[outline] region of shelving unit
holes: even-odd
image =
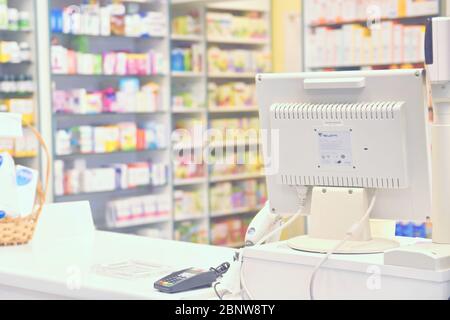
[[[210,26],[206,37],[208,56],[216,48],[223,50],[247,50],[260,53],[269,52],[271,47],[271,0],[259,1],[232,1],[215,3],[207,6],[206,24]],[[261,208],[261,202],[255,205],[233,206],[227,210],[214,210],[212,194],[215,187],[230,183],[235,189],[238,184],[253,181],[264,184],[264,175],[261,173],[213,174],[214,165],[209,167],[209,195],[210,199],[209,210],[210,240],[212,244],[223,244],[219,234],[215,234],[217,229],[221,229],[223,223],[228,226],[229,237],[233,238],[233,234],[240,233],[235,229],[241,227],[240,235],[244,234],[248,223]],[[249,15],[258,20],[253,20],[251,24],[263,23],[261,28],[267,30],[261,34],[250,36],[238,37],[228,34],[220,34],[215,25],[214,14],[231,14],[236,17]],[[226,119],[235,119],[258,118],[259,109],[254,100],[253,103],[235,104],[220,104],[209,102],[208,107],[208,116],[209,128],[214,128],[214,121]],[[208,57],[209,64],[208,75],[208,84],[214,84],[220,86],[232,82],[254,85],[257,72],[271,72],[271,65],[260,70],[224,71],[219,72],[216,67],[212,71],[210,57]],[[235,147],[238,157],[242,156],[242,152],[254,151],[261,152],[259,142],[240,136],[237,140],[232,136],[219,141],[219,149],[229,151],[230,145]],[[225,244],[230,247],[243,247],[243,239],[241,235],[238,240],[229,238]],[[209,143],[208,147],[217,151],[218,145],[215,141]]]
[[[126,5],[127,14],[151,11],[162,13],[168,26],[163,34],[141,37],[118,34],[117,30],[110,34],[73,31],[59,30],[56,26],[61,12],[54,9],[72,8],[62,16],[74,19],[73,14],[82,14],[87,7],[80,8],[81,0],[51,0],[47,2],[50,32],[50,89],[52,128],[50,133],[54,164],[53,199],[57,202],[88,200],[98,229],[156,237],[216,244],[211,228],[231,219],[247,222],[260,208],[261,202],[248,206],[230,204],[230,209],[212,210],[210,188],[229,183],[235,190],[237,185],[254,181],[258,187],[265,182],[261,173],[216,175],[212,173],[213,164],[202,158],[195,173],[190,166],[184,172],[176,155],[207,154],[222,147],[219,140],[209,142],[202,136],[194,141],[177,140],[175,130],[189,127],[192,120],[201,127],[201,134],[211,128],[214,120],[258,118],[258,110],[251,88],[257,72],[270,71],[268,52],[271,45],[270,0],[228,1],[226,5],[219,3],[213,5],[197,4],[178,4],[163,0],[154,0],[113,2]],[[91,192],[86,192],[77,186],[64,187],[61,172],[76,176],[87,169],[99,169],[117,164],[133,164],[150,161],[159,164],[167,164],[169,172],[166,184],[155,186],[151,184],[130,188]],[[86,143],[84,136],[91,136],[89,127],[105,127],[101,130],[120,125],[133,123],[142,126],[149,122],[166,126],[165,145],[156,147],[123,148],[105,139],[97,143]],[[252,17],[267,31],[264,37],[217,36],[208,31],[208,17],[210,13]],[[148,217],[143,213],[130,220],[126,215],[112,221],[109,207],[112,203],[118,211],[124,201],[145,201],[141,197],[166,196],[170,203],[164,210],[169,215]],[[153,58],[165,65],[148,73],[113,71],[107,62],[109,52],[147,53],[151,50]],[[248,55],[255,59],[253,69],[224,71],[209,69],[208,52],[213,47],[228,50],[240,50],[256,52]],[[222,86],[232,82],[241,83],[251,100],[238,103],[219,104],[210,102],[210,83]],[[146,96],[155,107],[145,111],[130,106],[134,100],[119,100],[127,98],[130,86],[135,89],[138,81],[139,94],[144,91],[144,85],[151,82],[151,97]],[[237,150],[259,148],[259,141],[225,139],[225,147],[236,146]],[[175,20],[190,14],[194,19],[193,29],[186,31],[177,27]],[[180,69],[180,54],[185,54],[190,47],[193,61],[188,68]],[[182,194],[198,195],[198,203],[179,203]],[[240,246],[243,240],[234,238],[229,241],[229,246]],[[117,104],[112,105],[105,97],[114,92]],[[189,234],[191,222],[202,227],[193,234]],[[76,68],[71,64],[72,54],[81,59]],[[101,6],[111,4],[110,0],[97,0]],[[66,28],[75,28],[78,23],[62,25]],[[103,148],[95,148],[102,141],[108,141]],[[138,61],[127,67],[137,69]],[[98,7],[92,9],[94,14],[100,12]],[[103,99],[97,101],[99,91]],[[246,172],[242,167],[235,172]],[[78,92],[83,87],[87,92]],[[139,202],[139,207],[147,207]],[[126,59],[139,58],[126,56]]]
[[[356,1],[346,2],[345,8],[340,3],[333,6],[321,6],[321,1],[303,0],[304,37],[303,44],[304,70],[313,71],[407,68],[422,68],[424,64],[424,52],[423,48],[426,20],[431,17],[442,15],[444,11],[444,1],[438,0],[425,1],[397,0],[384,1],[375,7],[371,1]],[[325,7],[332,11],[325,12]],[[336,52],[337,47],[342,49]],[[414,47],[418,42],[420,46]],[[411,57],[411,52],[415,52]]]
[[[8,19],[4,20],[5,25],[0,25],[0,40],[2,44],[0,50],[0,112],[15,112],[24,114],[24,120],[39,129],[40,124],[38,104],[39,96],[37,81],[37,65],[36,19],[35,14],[36,0],[7,0],[6,7],[1,10],[17,10],[17,16],[18,20],[12,23]],[[12,153],[17,164],[39,169],[40,165],[40,155],[37,141],[29,130],[24,128],[24,138],[12,139],[0,139],[0,151],[6,151]],[[11,88],[11,83],[15,84]]]
[[[201,4],[172,4],[172,48],[183,47],[189,47],[193,42],[202,48],[203,63],[201,72],[193,73],[172,72],[172,96],[184,90],[198,99],[195,107],[172,106],[174,130],[178,121],[195,119],[205,124],[205,128],[211,129],[211,121],[218,119],[231,119],[257,117],[259,109],[255,104],[245,106],[239,105],[218,106],[209,102],[209,84],[223,85],[232,82],[239,82],[248,85],[253,84],[257,72],[226,72],[209,69],[209,48],[217,47],[223,50],[237,50],[235,49],[262,51],[269,50],[271,43],[271,24],[270,20],[271,0],[258,0],[256,1],[234,1],[220,2],[207,5]],[[211,205],[211,197],[210,188],[220,183],[238,183],[242,181],[252,180],[263,181],[264,176],[260,174],[241,174],[218,176],[212,174],[212,164],[204,159],[206,163],[201,164],[204,173],[202,177],[198,178],[176,179],[177,166],[174,164],[174,191],[183,190],[188,192],[199,191],[204,193],[203,205],[205,210],[205,215],[188,215],[181,218],[175,218],[175,231],[179,222],[183,222],[182,229],[189,221],[195,225],[202,225],[207,232],[207,241],[213,244],[214,236],[211,230],[216,220],[233,218],[250,217],[259,211],[260,207],[231,209],[221,212],[213,212]],[[252,13],[260,15],[268,32],[264,38],[238,38],[234,36],[218,36],[208,29],[208,17],[210,13],[223,14],[230,14],[240,16]],[[254,141],[227,141],[223,143],[219,141],[208,142],[203,136],[201,141],[174,143],[174,151],[211,153],[213,149],[219,149],[225,147],[242,147],[259,144]],[[178,23],[189,15],[196,18],[185,22],[182,29]],[[243,244],[234,242],[229,245],[233,247]],[[190,29],[198,29],[194,32],[180,32]]]
[[[121,2],[116,2],[105,18],[100,15],[105,13],[98,7],[79,6],[87,2],[77,0],[49,0],[49,16],[51,31],[51,44],[71,49],[77,52],[77,68],[69,67],[70,73],[58,68],[64,58],[52,47],[51,69],[53,124],[53,151],[55,162],[55,181],[63,163],[64,171],[79,168],[95,169],[116,164],[129,164],[148,162],[155,164],[166,164],[169,172],[171,159],[170,152],[170,129],[166,124],[171,122],[170,102],[170,82],[169,59],[170,36],[168,29],[170,7],[168,1],[156,0],[134,1],[122,1],[126,11],[120,6]],[[66,194],[57,188],[58,183],[54,183],[54,198],[56,202],[89,200],[93,211],[95,224],[99,229],[138,233],[140,229],[152,228],[160,231],[156,236],[163,238],[171,238],[173,227],[171,215],[172,207],[164,208],[170,213],[162,217],[158,216],[132,219],[121,221],[109,221],[108,206],[118,201],[150,196],[158,197],[149,204],[159,206],[164,198],[168,198],[168,205],[171,206],[172,188],[172,180],[168,171],[166,184],[155,186],[151,182],[147,185],[110,191],[74,193]],[[146,143],[149,133],[148,122],[167,126],[163,137],[156,138],[165,140],[164,147],[146,147],[142,149],[105,146],[107,152],[76,152],[62,155],[58,147],[61,143],[60,134],[62,130],[83,126],[116,126],[122,123],[133,123],[148,129],[139,137],[139,132],[134,135],[138,142],[143,136]],[[60,96],[55,96],[55,92],[73,92],[81,87],[87,90],[82,97],[86,97],[87,105],[96,104],[96,92],[105,92],[101,101],[102,109],[98,112],[86,111],[76,112],[58,109]],[[161,16],[148,14],[143,22],[152,26],[152,31],[143,36],[134,33],[137,29],[131,27],[135,20],[125,22],[124,13],[136,19],[138,13],[156,12]],[[80,15],[90,10],[100,18],[83,22],[95,25],[100,32],[92,33],[95,28],[88,28],[89,32],[77,31],[77,21],[81,21]],[[127,57],[127,68],[118,72],[122,57],[116,56],[108,58],[106,53],[119,51],[141,54]],[[123,111],[105,110],[105,98],[106,90],[122,90],[114,93],[115,106]],[[141,100],[147,99],[144,107],[150,108],[149,101],[153,101],[154,108],[143,111],[138,110],[137,94]],[[122,139],[126,142],[134,136],[120,131]],[[73,20],[60,28],[59,21],[68,17]],[[89,61],[84,53],[104,55],[91,58],[94,62]],[[157,30],[160,25],[160,16],[165,20],[164,30]],[[99,0],[100,6],[110,5],[111,1]],[[111,22],[109,26],[104,24],[109,18]],[[96,59],[101,59],[98,67]],[[133,102],[136,109],[130,108]],[[158,211],[154,206],[151,210]],[[82,136],[77,136],[80,142]]]

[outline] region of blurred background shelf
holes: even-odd
[[[214,114],[229,113],[244,113],[259,112],[259,108],[256,106],[236,107],[232,106],[220,107],[214,107],[214,106],[209,108],[209,112]]]
[[[2,14],[0,34],[1,47],[0,78],[2,86],[0,94],[0,112],[8,112],[21,113],[28,123],[32,124],[34,128],[40,130],[41,124],[40,109],[40,93],[38,89],[38,66],[37,61],[39,60],[37,48],[38,43],[36,30],[37,22],[36,12],[37,0],[11,0],[2,4]],[[15,155],[14,159],[17,164],[39,169],[41,168],[41,156],[37,141],[29,129],[24,127],[24,136],[16,139],[7,139],[8,143],[3,143],[7,140],[2,139],[1,150]]]
[[[260,173],[255,173],[257,174],[236,174],[220,176],[213,176],[210,178],[210,182],[213,183],[227,182],[234,181],[246,180],[259,179],[265,178],[264,174]]]

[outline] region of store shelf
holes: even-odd
[[[60,33],[53,33],[54,36],[69,37],[81,37],[105,39],[124,39],[144,41],[147,40],[162,40],[166,38],[166,36],[165,35],[161,35],[145,36],[144,37],[140,36],[136,36],[116,35],[102,35],[82,34]]]
[[[203,40],[200,36],[196,35],[174,35],[176,34],[171,35],[171,41],[188,42],[200,42]]]
[[[213,79],[253,79],[256,77],[256,73],[210,73],[209,75],[208,73],[208,78]]]
[[[132,75],[106,74],[79,74],[57,73],[52,73],[53,78],[54,77],[63,77],[84,78],[86,77],[91,78],[151,78],[164,77],[167,75],[163,74],[152,74]]]
[[[64,160],[74,160],[82,158],[105,158],[117,156],[143,154],[148,154],[152,153],[163,152],[167,150],[165,149],[154,149],[150,150],[143,150],[125,151],[121,151],[102,153],[84,153],[86,154],[81,153],[64,155],[55,155],[56,160],[57,159]]]
[[[177,114],[202,114],[207,112],[206,108],[172,108],[172,113]]]
[[[212,183],[228,182],[244,180],[261,179],[266,177],[262,173],[260,174],[240,174],[221,176],[211,176],[210,181]]]
[[[83,121],[87,122],[96,121],[119,121],[129,119],[133,119],[143,117],[145,118],[165,114],[169,111],[161,110],[155,110],[157,111],[145,112],[136,112],[130,113],[132,112],[122,113],[108,113],[86,114],[79,114],[61,113],[57,113],[53,116],[59,121],[72,122],[70,123]]]
[[[256,208],[238,208],[222,211],[215,212],[211,213],[211,217],[217,219],[217,218],[221,218],[229,216],[243,215],[247,214],[256,213],[262,209],[264,207],[258,207]]]
[[[268,29],[270,34],[271,17],[270,13],[271,7],[271,1],[255,0],[257,1],[231,1],[227,3],[222,3],[212,4],[207,6],[207,13],[219,13],[230,14],[239,16],[244,15],[249,12],[258,12],[258,16],[267,22]],[[223,50],[233,50],[238,49],[264,52],[271,49],[271,39],[246,39],[230,37],[223,37],[211,33],[206,36],[206,42],[205,46],[207,49],[217,47]],[[208,109],[208,117],[209,129],[213,128],[215,120],[240,119],[253,118],[258,117],[259,108],[255,105],[249,106],[234,106],[236,105],[223,106],[211,105],[210,102]],[[238,82],[243,82],[249,85],[254,85],[257,72],[215,72],[221,69],[213,66],[207,73],[207,82],[222,86],[229,83]],[[230,219],[252,218],[259,210],[259,208],[237,208],[218,212],[212,210],[211,203],[211,193],[209,193],[208,205],[210,213],[209,226],[211,227],[220,219],[224,220],[224,223]],[[264,176],[260,173],[255,174],[251,173],[224,175],[214,175],[210,173],[208,179],[210,189],[214,187],[219,183],[228,182],[246,182],[246,180],[256,180],[262,184]],[[238,148],[233,150],[239,152],[239,146],[246,150],[251,150],[253,146],[260,148],[258,141],[252,141],[255,139],[241,139],[241,141],[213,141],[206,146],[209,152],[216,148]],[[233,247],[242,247],[244,243],[229,243],[224,246]],[[214,237],[212,229],[210,230],[210,240],[213,241]],[[213,163],[207,167],[212,171],[214,165]],[[243,67],[247,70],[252,70],[250,68]],[[234,70],[230,66],[228,70]]]
[[[206,184],[206,180],[207,181],[205,177],[200,177],[202,178],[196,178],[182,179],[178,179],[174,180],[174,185],[175,187],[188,186],[198,185],[202,184]]]
[[[15,34],[29,34],[33,33],[33,30],[32,29],[28,30],[12,30],[0,29],[0,33]]]
[[[172,71],[172,77],[179,78],[198,78],[203,77],[203,73],[197,72],[181,71],[183,72]]]
[[[401,16],[388,16],[393,13],[387,11],[387,6],[394,7],[399,3],[395,1],[387,1],[385,6],[380,8],[380,16],[368,21],[362,2],[355,0],[348,0],[345,6],[336,6],[336,11],[327,15],[318,9],[320,4],[312,0],[304,0],[302,13],[304,24],[302,30],[304,66],[304,71],[319,71],[372,69],[386,69],[411,67],[416,68],[423,67],[422,55],[423,49],[419,45],[423,43],[424,29],[419,27],[425,25],[428,18],[441,15],[442,5],[439,0],[432,0],[425,2],[404,1],[402,12],[408,13],[413,11],[418,14]],[[405,37],[404,44],[410,46],[408,50],[410,56],[402,58],[406,61],[379,62],[395,56],[397,60],[402,60],[399,55],[407,49],[393,45],[395,37]],[[377,56],[383,53],[383,60],[377,59],[367,59],[362,63],[353,63],[358,60],[360,50],[366,56]],[[346,48],[333,47],[329,44],[352,38],[352,44]],[[337,20],[345,9],[353,13],[352,18],[342,21]],[[371,27],[375,22],[379,27],[371,32]],[[337,64],[331,59],[325,57],[335,56]],[[382,48],[378,48],[374,43],[384,44]],[[351,25],[358,25],[360,28],[351,28]],[[328,52],[327,56],[322,56],[321,52]],[[363,44],[368,44],[365,49]]]
[[[415,62],[408,62],[404,61],[406,62],[398,62],[384,63],[378,64],[380,63],[370,64],[352,64],[346,65],[324,66],[313,66],[309,68],[313,70],[330,69],[353,68],[363,68],[367,67],[380,68],[387,68],[391,66],[412,65],[423,65],[425,61]]]
[[[207,8],[212,11],[221,10],[219,11],[236,12],[246,12],[251,11],[255,12],[270,13],[270,3],[263,1],[245,1],[247,2],[227,0],[229,1],[214,1],[218,3],[212,3],[208,4]],[[183,1],[189,1],[187,0],[180,0]],[[172,0],[175,1],[177,0]]]
[[[187,216],[175,217],[174,220],[176,222],[193,221],[195,221],[207,219],[207,216],[203,214],[203,215],[196,216],[198,215]]]
[[[34,92],[0,92],[0,96],[7,97],[30,97],[34,95],[36,93]]]
[[[0,63],[0,66],[15,66],[26,65],[33,64],[33,61],[27,60],[29,61],[12,62],[4,62]]]
[[[259,112],[259,108],[257,106],[239,107],[235,107],[229,106],[231,107],[211,107],[208,109],[210,113],[214,114],[233,113],[247,113]]]
[[[107,228],[112,229],[120,229],[134,227],[143,227],[151,225],[166,223],[170,223],[171,219],[170,217],[163,217],[161,218],[137,219],[129,220],[131,221],[116,222],[114,226],[110,226]]]
[[[41,110],[39,101],[40,97],[38,90],[38,69],[37,34],[33,28],[36,15],[37,1],[33,0],[27,0],[13,1],[2,1],[2,27],[8,27],[14,20],[10,13],[8,18],[9,9],[17,9],[18,12],[26,12],[28,16],[28,20],[30,28],[25,30],[21,29],[14,30],[8,29],[1,29],[0,34],[2,42],[4,41],[2,48],[2,62],[0,63],[1,75],[5,77],[4,83],[6,91],[6,81],[16,81],[20,81],[18,77],[28,76],[32,77],[33,87],[28,88],[29,92],[0,92],[0,97],[5,105],[9,104],[9,99],[26,99],[29,110],[25,111],[24,107],[12,102],[10,107],[17,112],[23,112],[32,115],[32,120],[28,123],[39,130],[41,124],[40,113]],[[30,132],[24,130],[25,137],[21,141],[22,146],[17,149],[24,150],[13,155],[15,162],[40,171],[41,170],[40,151],[38,147],[38,143],[31,143],[31,141],[36,141]],[[20,44],[25,43],[29,46],[26,50],[26,57],[22,55],[24,48]],[[18,48],[22,48],[18,51],[10,45],[7,45],[7,41],[11,44],[15,42]],[[10,80],[7,80],[6,76],[11,77]]]
[[[308,26],[311,28],[317,28],[322,27],[333,28],[337,28],[345,25],[354,24],[360,24],[367,25],[367,19],[360,19],[362,20],[345,21],[341,21],[318,23],[313,23]],[[415,16],[393,17],[383,17],[379,19],[379,23],[380,22],[392,21],[405,23],[408,22],[416,22],[417,20],[421,20],[436,16],[438,15],[419,15]]]
[[[134,196],[139,194],[142,195],[156,190],[160,190],[167,187],[167,185],[161,186],[156,186],[149,185],[145,186],[142,186],[135,188],[117,190],[96,192],[86,193],[74,194],[55,196],[55,200],[59,202],[66,202],[79,201],[82,199],[91,198],[110,197],[117,198],[121,197]]]
[[[37,157],[38,155],[36,154],[32,154],[34,155],[22,155],[24,156],[18,155],[20,156],[13,155],[13,158],[16,159],[33,159]]]
[[[227,44],[236,45],[255,46],[268,45],[270,40],[266,39],[248,39],[230,38],[226,38],[208,37],[207,41],[212,44]]]
[[[158,68],[149,70],[130,71],[133,73],[150,71],[159,73],[143,74],[104,74],[110,71],[99,67],[95,69],[87,64],[82,73],[59,73],[61,69],[55,68],[55,72],[50,72],[53,89],[62,92],[69,92],[83,87],[89,92],[99,93],[108,87],[117,93],[122,87],[122,80],[130,78],[139,80],[139,86],[152,85],[158,90],[159,109],[145,112],[104,113],[90,114],[75,114],[53,113],[52,118],[54,141],[54,154],[58,148],[57,131],[61,129],[82,126],[103,126],[114,125],[122,122],[139,124],[142,128],[144,123],[154,123],[167,125],[171,121],[170,98],[170,37],[168,31],[160,32],[155,29],[154,36],[140,36],[88,34],[66,34],[59,32],[51,32],[52,44],[56,44],[78,51],[95,53],[114,52],[121,50],[132,53],[154,52],[160,54],[154,58]],[[148,150],[140,150],[118,151],[107,153],[92,153],[86,154],[78,153],[67,155],[54,155],[55,161],[62,160],[64,164],[64,172],[76,167],[79,162],[85,164],[87,168],[100,168],[113,165],[118,163],[123,164],[143,162],[170,165],[171,161],[171,148],[169,144],[165,148]],[[155,201],[163,200],[172,198],[172,181],[169,180],[165,186],[154,186],[150,185],[132,189],[61,196],[54,196],[55,202],[78,201],[90,201],[97,227],[103,226],[107,216],[107,209],[109,204],[118,200],[126,202],[129,198],[152,196],[158,197]],[[169,26],[170,2],[157,0],[129,1],[124,0],[117,4],[128,3],[135,3],[140,5],[133,6],[133,10],[138,10],[142,17],[149,11],[160,13],[159,17],[166,20],[165,26]],[[125,229],[124,232],[136,232],[133,227],[145,227],[154,224],[166,223],[168,232],[172,232],[172,212],[160,219],[146,218],[118,223],[115,227],[107,229]],[[57,8],[62,10],[67,6],[83,4],[78,0],[51,0],[49,4],[49,20],[51,16],[51,11]],[[152,126],[159,135],[164,134],[164,141],[170,143],[170,130],[164,133]],[[137,64],[140,57],[126,57]],[[100,6],[109,5],[109,2],[99,1]],[[127,132],[127,137],[132,134],[134,126]],[[81,37],[83,44],[74,40]],[[123,96],[124,101],[132,97]],[[132,98],[141,99],[137,94]],[[62,97],[60,103],[65,102]],[[92,74],[97,71],[101,73]]]

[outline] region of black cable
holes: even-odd
[[[227,262],[226,262],[215,268],[211,267],[210,270],[216,273],[217,277],[218,278],[222,277],[228,271],[231,266],[231,264]],[[225,295],[220,295],[220,294],[217,289],[217,286],[221,283],[217,281],[213,287],[215,293],[219,299],[219,300],[223,300],[223,296]]]
[[[210,268],[210,271],[214,271],[218,277],[220,277],[224,275],[229,269],[231,265],[230,263],[226,262],[215,268]]]

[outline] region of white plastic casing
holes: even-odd
[[[428,65],[429,78],[433,83],[437,83],[446,82],[450,81],[450,18],[446,17],[439,17],[432,20],[433,40],[433,63]]]
[[[269,200],[272,210],[282,215],[296,214],[301,206],[295,186],[359,187],[378,189],[376,203],[372,213],[372,218],[381,219],[424,221],[431,213],[431,147],[426,127],[428,112],[426,105],[425,77],[423,70],[390,70],[386,71],[364,71],[286,74],[261,74],[256,77],[258,102],[260,111],[264,160],[266,172]],[[338,166],[330,166],[320,155],[334,154],[342,150],[352,154],[352,161]],[[331,149],[327,149],[328,142],[320,139],[316,134],[327,131],[343,133]],[[282,105],[282,115],[285,119],[274,120],[275,105]],[[329,106],[319,108],[305,106]],[[389,115],[387,120],[386,109]]]
[[[276,176],[278,185],[331,186],[394,189],[408,188],[406,124],[405,107],[404,102],[372,102],[374,103],[334,104],[313,104],[307,103],[289,104],[275,104],[271,106],[271,116],[270,120],[271,128],[279,131],[281,141],[290,141],[291,137],[296,137],[295,144],[280,143],[279,150],[280,169]]]

